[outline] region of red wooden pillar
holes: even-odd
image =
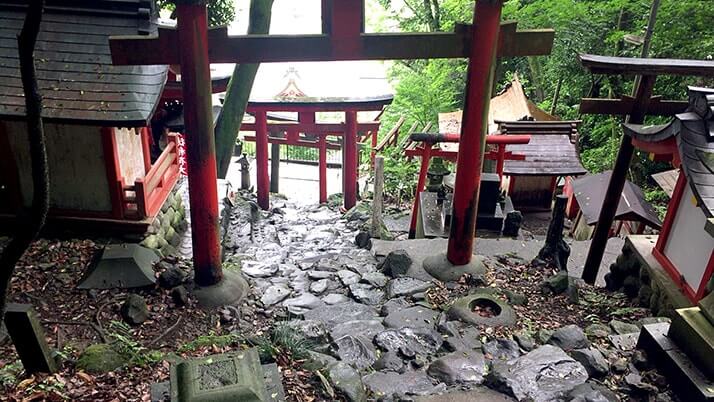
[[[319,136],[319,203],[327,203],[327,158],[326,135],[321,133]]]
[[[346,128],[343,137],[343,151],[344,155],[343,178],[344,208],[349,209],[356,205],[357,193],[357,114],[355,110],[345,111],[345,118]]]
[[[183,90],[185,102],[184,107],[190,204],[195,282],[202,286],[209,286],[220,282],[223,276],[221,265],[221,252],[219,238],[219,227],[217,184],[217,169],[212,121],[211,84],[208,53],[207,26],[207,13],[205,1],[195,0],[190,3],[184,1],[177,4],[177,22]]]
[[[472,257],[477,211],[479,186],[483,161],[488,110],[490,99],[500,25],[500,19],[503,0],[480,0],[476,2],[467,79],[467,88],[457,163],[452,216],[447,256],[449,262],[455,265],[464,265],[469,263]]]
[[[502,181],[503,175],[505,162],[506,152],[506,144],[499,144],[498,147],[498,151],[497,162],[496,171]]]
[[[413,206],[408,237],[410,239],[414,239],[416,235],[416,228],[418,219],[419,207],[419,194],[423,191],[427,176],[433,144],[429,142],[424,142],[421,158],[421,163],[416,190]]]
[[[268,162],[268,139],[267,114],[265,110],[256,110],[255,114],[256,140],[256,165],[257,163],[256,173],[258,205],[264,210],[268,210],[270,205],[269,200],[269,185]]]
[[[142,127],[139,134],[141,137],[143,157],[144,163],[145,173],[148,173],[151,168],[151,162],[150,139],[150,128],[146,127]]]
[[[378,136],[378,131],[372,131],[370,132],[371,138],[371,150],[370,154],[371,158],[371,163],[370,168],[373,169],[375,165],[376,151]]]

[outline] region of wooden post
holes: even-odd
[[[256,128],[256,173],[258,205],[264,210],[269,210],[269,187],[268,164],[268,141],[267,114],[265,110],[259,110],[255,112]]]
[[[479,0],[476,4],[468,69],[466,95],[456,172],[455,187],[453,199],[453,209],[447,255],[448,261],[455,265],[465,265],[471,262],[476,224],[478,196],[487,126],[487,120],[500,26],[500,19],[503,0]]]
[[[431,155],[431,151],[434,143],[424,141],[423,145],[420,169],[417,184],[410,222],[410,226],[408,236],[409,240],[416,238],[416,233],[419,211],[419,194],[423,191],[427,176]]]
[[[373,238],[381,238],[381,231],[383,223],[382,219],[383,201],[384,170],[384,158],[380,156],[375,157],[374,172],[374,189],[372,207],[372,224],[371,229]]]
[[[45,333],[40,323],[39,318],[30,304],[16,304],[12,303],[8,305],[6,314],[4,320],[6,327],[27,374],[33,374],[38,372],[51,373],[57,371],[57,367],[56,363],[51,355],[50,348],[45,338]]]
[[[631,136],[623,135],[617,157],[605,195],[586,260],[582,277],[588,284],[594,284],[596,280],[611,228],[621,197],[622,192],[626,181],[626,177],[634,151]],[[635,103],[628,119],[630,123],[639,124],[643,123],[650,101],[656,77],[652,76],[642,76],[636,91]]]
[[[186,133],[187,157],[191,221],[195,277],[195,282],[201,286],[209,286],[220,282],[223,277],[221,262],[221,252],[218,223],[217,171],[212,116],[210,68],[209,70],[207,12],[205,0],[193,0],[177,3],[177,27],[180,46],[180,59],[184,100],[184,114]]]
[[[321,133],[319,136],[319,159],[318,163],[319,167],[319,201],[321,204],[327,202],[327,156],[326,135]]]
[[[377,144],[378,136],[378,131],[372,131],[370,132],[371,140],[371,149],[370,153],[371,161],[371,166],[375,168],[375,161]]]
[[[270,184],[270,193],[279,193],[279,177],[280,155],[280,143],[272,143],[271,146],[271,161]]]
[[[344,205],[345,209],[349,210],[356,205],[357,195],[357,114],[355,110],[345,112],[346,129],[343,138],[343,159],[344,163],[343,170],[343,183]]]

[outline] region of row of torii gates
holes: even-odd
[[[220,286],[223,276],[219,235],[214,134],[212,125],[210,63],[246,63],[451,58],[469,58],[464,113],[460,135],[451,227],[447,253],[436,257],[446,262],[444,271],[468,270],[472,260],[479,186],[485,145],[488,111],[497,57],[530,56],[550,54],[554,36],[554,30],[517,31],[515,22],[501,23],[501,13],[504,0],[480,0],[476,2],[473,25],[458,25],[453,32],[415,33],[364,33],[364,0],[322,0],[322,35],[256,35],[228,36],[225,29],[208,29],[206,0],[176,0],[177,29],[160,29],[158,37],[135,36],[110,39],[113,63],[122,65],[180,64],[182,73],[189,187],[193,241],[195,280],[200,288]],[[347,110],[345,125],[345,165],[356,165],[356,111]],[[257,109],[255,126],[257,158],[267,158],[267,121],[264,110]],[[352,202],[352,191],[356,194],[356,180],[344,180],[346,207]],[[214,305],[233,301],[241,295],[227,295],[224,300],[211,300]],[[264,207],[267,202],[267,192],[263,190],[258,197]],[[267,189],[268,183],[258,183],[259,189]],[[258,177],[267,177],[267,172],[258,171]]]

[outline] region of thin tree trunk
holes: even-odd
[[[227,89],[223,106],[223,110],[218,119],[215,129],[215,137],[218,174],[219,178],[225,178],[227,174],[240,128],[259,66],[259,64],[238,64],[235,68]],[[268,34],[270,25],[273,0],[251,0],[248,34]]]
[[[4,316],[11,278],[18,262],[32,242],[38,235],[44,225],[49,207],[49,179],[42,116],[42,98],[39,94],[34,63],[34,50],[41,23],[44,0],[31,0],[28,5],[26,18],[18,40],[18,47],[21,77],[25,97],[26,119],[30,152],[33,186],[33,198],[29,215],[22,224],[18,223],[16,232],[0,257],[0,323]],[[18,221],[22,217],[18,213]]]

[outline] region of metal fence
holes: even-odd
[[[280,145],[280,160],[286,162],[307,164],[310,165],[317,165],[319,160],[319,150],[316,148],[305,147],[292,145]],[[341,150],[337,150],[327,149],[327,161],[328,167],[341,167],[342,163],[342,154]],[[246,142],[243,143],[243,152],[252,157],[255,157],[255,142]],[[270,158],[270,148],[268,152]]]

